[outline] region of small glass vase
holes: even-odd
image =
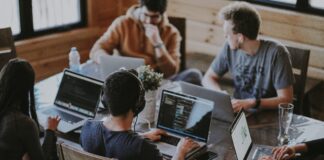
[[[139,123],[143,124],[148,123],[152,124],[153,123],[155,119],[156,105],[156,98],[157,90],[150,90],[145,92],[145,98],[146,102],[145,107],[142,112],[138,115],[138,123]]]

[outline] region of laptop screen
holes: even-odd
[[[77,74],[67,70],[65,70],[64,73],[55,101],[55,104],[63,108],[68,109],[72,111],[80,113],[86,116],[93,117],[95,116],[96,110],[99,103],[103,82],[87,77]]]
[[[231,129],[231,135],[235,150],[237,157],[238,160],[243,160],[247,158],[250,148],[251,150],[252,145],[252,141],[249,130],[247,122],[246,117],[243,111],[241,111],[233,123]]]
[[[200,141],[207,142],[210,125],[212,112],[213,108],[213,102],[209,100],[173,92],[165,90],[163,90],[162,95],[159,114],[158,118],[157,127],[158,128],[174,133],[178,134],[182,136],[186,136]]]

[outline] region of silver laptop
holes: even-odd
[[[246,159],[257,160],[263,156],[270,156],[272,151],[272,147],[270,146],[253,144],[250,134],[247,122],[245,113],[241,110],[235,119],[230,129],[230,132],[234,147],[236,154],[237,160],[248,160]]]
[[[99,61],[100,69],[100,75],[99,79],[103,80],[111,73],[118,70],[119,69],[125,67],[123,68],[130,69],[135,69],[140,66],[144,65],[144,59],[140,58],[126,57],[120,56],[116,56],[104,55],[102,56],[101,56]]]
[[[230,95],[199,86],[181,81],[182,82],[179,82],[181,89],[183,93],[188,94],[210,100],[214,102],[214,107],[213,111],[212,116],[214,119],[230,123],[232,123],[235,117],[234,118],[234,113],[231,102],[231,98]]]
[[[182,94],[166,90],[163,90],[161,100],[158,118],[157,123],[157,128],[164,130],[168,133],[168,136],[162,136],[161,141],[156,143],[157,147],[164,156],[170,157],[174,155],[176,151],[176,147],[178,143],[182,137],[189,137],[193,139],[199,143],[200,147],[191,151],[191,152],[185,156],[188,158],[198,153],[201,153],[206,147],[207,140],[208,138],[212,112],[213,108],[213,103],[212,101],[189,95]]]
[[[39,121],[43,126],[46,121],[48,116],[54,116],[58,115],[62,118],[58,126],[58,131],[65,133],[72,131],[82,126],[86,120],[94,118],[100,101],[101,89],[104,82],[91,78],[72,72],[68,70],[64,70],[63,76],[55,99],[54,104],[47,106],[41,107],[42,109],[37,110]]]

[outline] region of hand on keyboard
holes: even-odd
[[[185,138],[181,138],[181,139],[177,146],[177,152],[181,153],[185,155],[191,151],[192,150],[199,147],[199,144],[193,140],[187,137]]]
[[[151,140],[152,141],[158,141],[160,140],[162,135],[166,135],[168,134],[164,131],[159,129],[154,129],[150,131],[143,134],[143,137]]]
[[[59,116],[53,116],[55,117],[49,116],[47,120],[47,126],[46,124],[45,129],[50,129],[48,130],[56,131],[58,125],[61,119]]]

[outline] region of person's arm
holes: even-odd
[[[258,101],[260,101],[259,104],[260,108],[272,109],[276,109],[280,103],[291,103],[293,99],[293,88],[292,86],[288,86],[288,87],[281,89],[276,90],[277,94],[277,96],[276,97],[268,98],[263,98]],[[235,113],[243,109],[247,110],[247,109],[255,107],[257,102],[255,98],[252,98],[248,99],[232,99],[232,105]]]
[[[100,62],[100,57],[103,55],[110,54],[110,56],[113,52],[113,48],[114,49],[118,46],[119,42],[119,33],[121,29],[121,23],[123,18],[121,17],[119,17],[111,24],[106,32],[96,41],[91,50],[90,53],[89,57],[95,62],[98,63]]]
[[[55,134],[55,132],[60,121],[60,117],[58,116],[54,117],[48,117],[47,122],[47,126],[45,126],[45,134],[44,141],[42,145],[42,147],[45,157],[50,160],[53,159],[57,159],[57,151],[56,146],[57,138]]]
[[[212,89],[218,91],[222,91],[220,86],[218,82],[219,82],[220,78],[229,70],[229,62],[228,57],[227,57],[230,52],[229,46],[226,42],[223,48],[220,53],[217,54],[203,78],[202,83],[203,87]]]
[[[270,159],[281,160],[286,160],[294,158],[296,155],[296,153],[307,152],[307,147],[305,143],[301,143],[293,146],[289,146],[275,147],[272,152],[273,155],[272,155],[271,159],[270,158],[264,158],[264,160],[272,160]]]
[[[165,42],[168,44],[165,44],[162,40],[158,29],[157,26],[151,25],[152,24],[147,24],[143,27],[145,27],[145,34],[146,36],[150,41],[154,47],[156,61],[158,67],[163,74],[164,72],[164,77],[169,77],[175,74],[179,71],[180,63],[180,57],[179,59],[180,54],[179,51],[181,38],[178,32],[176,33],[172,33],[172,34],[168,42]]]
[[[220,78],[213,70],[211,67],[210,67],[205,74],[202,81],[202,85],[207,88],[208,88],[218,91],[222,91],[220,86],[218,82]]]

